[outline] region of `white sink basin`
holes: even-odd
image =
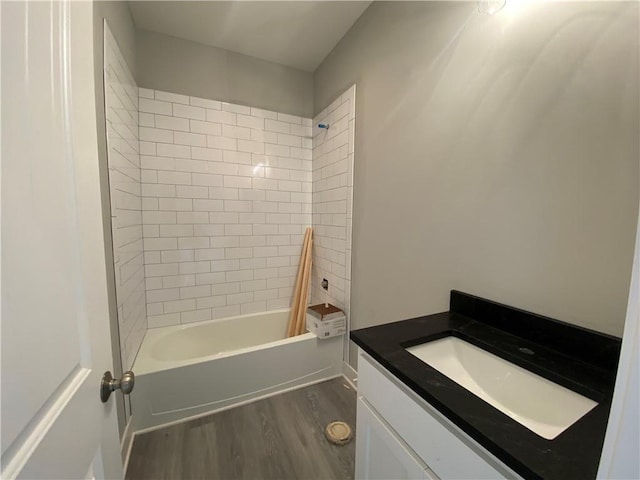
[[[537,434],[549,440],[553,439],[595,407],[598,403],[577,393],[526,370],[479,348],[456,337],[446,337],[442,339],[407,348],[407,351],[491,405]]]

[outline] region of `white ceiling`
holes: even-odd
[[[371,1],[203,1],[131,1],[129,6],[137,28],[156,32],[221,48],[310,72],[314,71],[369,5]]]

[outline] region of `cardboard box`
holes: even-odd
[[[311,315],[317,318],[322,321],[340,318],[345,315],[345,312],[339,308],[333,305],[328,303],[312,305],[307,308],[307,314]]]
[[[306,322],[307,330],[315,334],[318,338],[322,339],[345,334],[346,332],[346,318],[345,314],[340,317],[329,320],[321,320],[312,315],[308,314],[306,316]]]

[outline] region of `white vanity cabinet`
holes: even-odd
[[[483,448],[430,405],[410,390],[364,352],[360,350],[358,368],[358,392],[356,438],[356,479],[499,479],[522,478]]]

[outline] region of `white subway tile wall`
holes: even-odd
[[[305,228],[312,224],[312,123],[310,119],[211,100],[140,88],[139,93],[142,200],[148,323],[149,328],[200,321],[289,307],[292,298]]]
[[[107,134],[109,177],[111,200],[111,215],[118,315],[122,361],[124,370],[131,368],[147,328],[145,296],[141,184],[138,132],[138,89],[114,38],[107,26],[105,32],[105,103]]]
[[[314,229],[314,250],[311,292],[311,302],[315,304],[327,301],[343,309],[346,313],[349,322],[350,302],[352,213],[353,183],[355,116],[355,84],[313,119],[313,168],[312,172],[313,186],[312,204],[313,208],[312,220]],[[321,279],[327,279],[329,283],[328,292],[321,288]],[[330,125],[328,129],[319,128],[318,124]],[[345,354],[348,354],[348,342],[345,342]]]

